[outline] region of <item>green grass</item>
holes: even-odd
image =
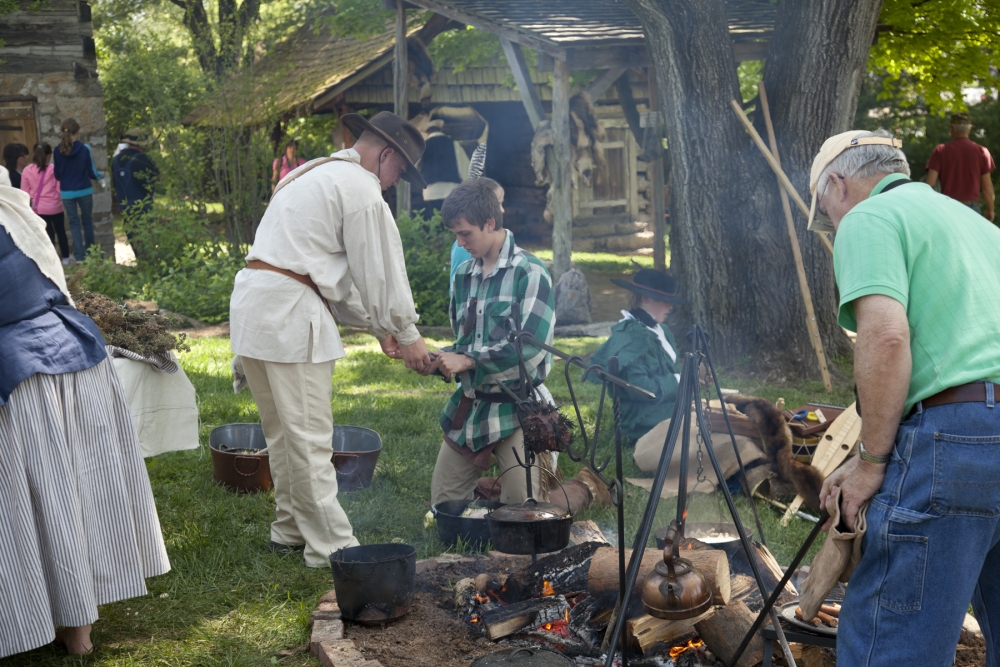
[[[149,580],[149,595],[101,607],[93,635],[98,649],[91,657],[69,658],[61,648],[50,646],[4,660],[5,667],[65,665],[123,666],[144,665],[252,667],[275,664],[274,652],[308,642],[307,619],[321,594],[333,587],[329,570],[305,568],[300,553],[281,557],[265,550],[273,513],[273,494],[236,495],[214,484],[207,440],[211,428],[225,423],[260,421],[250,392],[232,394],[229,339],[211,338],[191,341],[191,351],[181,355],[181,363],[198,391],[201,448],[161,455],[146,461],[172,566],[171,573]],[[362,544],[400,540],[415,546],[421,559],[446,551],[433,530],[423,529],[423,516],[429,508],[430,477],[441,441],[438,414],[454,385],[416,375],[381,354],[374,339],[362,334],[345,337],[348,356],[336,364],[332,409],[337,423],[361,425],[378,430],[385,444],[371,488],[340,497]],[[812,525],[795,519],[786,529],[778,527],[779,513],[764,505],[760,509],[768,544],[780,562],[788,562]],[[723,376],[723,384],[775,399],[780,394],[791,403],[812,399],[830,403],[819,386],[768,388],[754,386],[752,379],[737,380]],[[632,541],[648,497],[647,492],[626,483],[626,539]],[[587,426],[595,420],[599,386],[579,383],[579,371],[571,372]],[[690,520],[720,520],[726,513],[720,498],[695,495]],[[611,538],[617,521],[615,508],[591,508],[580,513],[577,519],[594,519]],[[559,403],[568,407],[570,394],[559,362],[547,384]],[[570,353],[588,355],[602,342],[597,339],[558,339],[557,346]],[[666,525],[676,510],[674,501],[664,500],[658,510],[657,526]],[[577,473],[581,466],[562,454],[559,464],[567,478]],[[280,665],[318,665],[304,653],[281,660]],[[650,476],[638,470],[627,451],[624,459],[625,476]],[[604,434],[600,449],[602,457],[612,454],[610,434]],[[737,498],[746,525],[753,525],[746,501]],[[443,345],[447,341],[428,341],[428,345]],[[836,396],[844,404],[847,395]]]
[[[583,272],[613,273],[618,274],[635,272],[638,263],[643,268],[653,268],[653,255],[623,255],[601,252],[572,252],[572,263]],[[541,248],[529,250],[542,261],[553,261],[553,250]],[[666,262],[669,267],[670,253],[668,247],[666,257]]]

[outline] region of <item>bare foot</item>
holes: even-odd
[[[92,653],[94,648],[90,636],[92,625],[88,625],[83,626],[71,627],[62,627],[56,631],[56,640],[65,644],[69,654],[74,655],[84,655]]]

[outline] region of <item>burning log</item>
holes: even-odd
[[[731,598],[731,587],[729,563],[724,551],[715,549],[681,551],[681,557],[690,561],[693,567],[697,569],[705,576],[713,595],[713,605],[728,605]],[[587,583],[590,595],[601,600],[610,598],[612,605],[617,598],[619,587],[618,549],[610,548],[600,548],[593,555],[590,561]],[[642,561],[634,590],[635,597],[641,596],[641,590],[647,576],[663,558],[662,550],[646,549]],[[627,549],[625,553],[626,563],[631,556],[631,550]]]
[[[717,613],[695,624],[695,629],[707,646],[724,664],[729,664],[739,646],[755,620],[755,616],[743,602],[736,602],[716,611]],[[752,667],[762,662],[764,650],[763,640],[759,632],[754,637],[735,667]]]
[[[646,614],[626,621],[626,631],[628,639],[630,645],[641,650],[643,654],[649,654],[661,648],[663,644],[672,644],[694,633],[696,624],[710,617],[716,613],[714,606],[701,615],[693,618],[681,620],[664,620]]]
[[[567,549],[545,558],[510,575],[502,588],[501,595],[506,602],[517,602],[540,596],[551,595],[558,591],[565,594],[576,592],[587,591],[588,574],[592,555],[603,545],[599,543],[585,543]]]
[[[474,622],[483,623],[487,638],[493,641],[516,633],[531,625],[542,625],[556,621],[569,622],[569,606],[566,597],[559,595],[530,599],[515,603],[490,609],[482,613]]]

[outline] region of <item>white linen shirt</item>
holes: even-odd
[[[258,260],[312,278],[342,324],[368,329],[379,340],[393,334],[401,345],[410,345],[420,338],[414,323],[418,321],[407,277],[401,240],[392,215],[382,196],[378,178],[361,166],[359,152],[349,149],[333,154],[339,159],[315,167],[296,178],[294,170],[285,179],[293,179],[275,194],[260,223],[246,260]],[[313,289],[277,272],[244,268],[236,275],[230,308],[231,348],[236,355],[279,363],[319,363],[345,357],[335,320]]]

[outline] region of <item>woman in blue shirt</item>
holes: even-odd
[[[94,163],[90,146],[79,141],[81,127],[74,118],[68,118],[61,124],[61,140],[58,148],[54,153],[54,177],[59,181],[64,208],[68,216],[74,247],[74,256],[77,261],[83,261],[87,248],[94,244],[94,234],[92,212],[94,191],[91,180],[101,180],[102,176]]]
[[[146,470],[123,391],[96,324],[74,308],[66,290],[61,262],[47,236],[44,221],[31,212],[28,193],[0,185],[0,490],[0,584],[5,612],[0,615],[0,659],[61,639],[72,655],[92,652],[90,633],[99,605],[146,594],[145,579],[170,570]]]

